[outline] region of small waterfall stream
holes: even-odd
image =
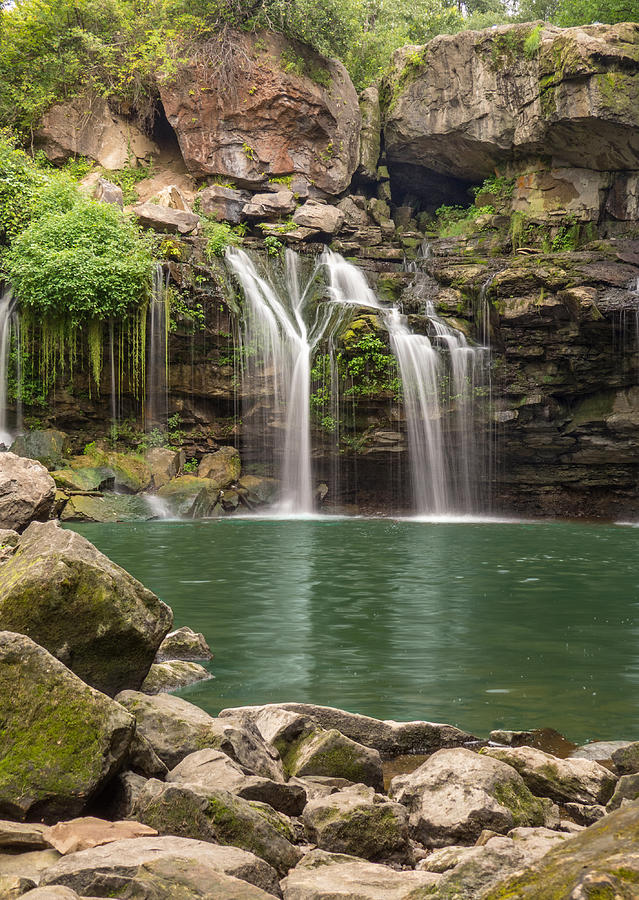
[[[5,288],[0,295],[0,443],[9,447],[13,439],[13,434],[9,426],[8,401],[9,365],[13,333],[19,346],[19,321],[16,310],[15,300],[10,288]],[[21,425],[21,405],[18,401],[16,425],[17,430]],[[19,385],[21,381],[20,355],[18,351],[17,380]]]
[[[164,275],[162,267],[158,262],[153,270],[152,293],[148,316],[147,335],[148,350],[146,366],[146,379],[145,426],[147,431],[153,428],[167,429],[168,417],[168,276]],[[112,381],[112,398],[115,398],[115,387]],[[114,379],[114,363],[112,362],[112,380]],[[115,420],[117,416],[115,407],[112,412]]]

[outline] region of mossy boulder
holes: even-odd
[[[639,773],[639,742],[633,742],[612,752],[612,761],[617,772],[622,775],[627,775]]]
[[[112,562],[83,537],[50,522],[31,524],[23,534],[15,552],[0,568],[0,628],[26,634],[46,648],[87,683],[110,695],[124,688],[139,687],[147,674],[159,646],[172,624],[172,611],[126,571]]]
[[[88,466],[76,469],[69,467],[53,471],[51,475],[55,482],[58,489],[69,492],[80,491],[97,491],[113,489],[115,481],[115,474],[110,468],[103,466],[92,467]]]
[[[196,502],[201,492],[206,490],[207,496],[214,495],[215,499],[219,493],[219,486],[215,480],[191,475],[184,475],[172,479],[158,490],[158,495],[167,501],[173,513],[180,517],[192,517],[196,509]]]
[[[211,679],[215,676],[198,663],[181,660],[173,660],[160,663],[153,663],[141,687],[142,691],[149,694],[155,694],[173,691],[188,685]]]
[[[18,435],[9,449],[18,456],[36,460],[49,469],[57,468],[60,464],[69,454],[69,438],[65,433],[54,429],[45,429],[28,431],[23,434]]]
[[[78,814],[125,761],[134,734],[135,720],[124,708],[103,694],[85,684],[59,661],[27,636],[4,631],[0,635],[0,807],[0,813],[17,819],[38,818],[50,819]]]
[[[135,453],[127,453],[104,449],[94,445],[89,445],[81,456],[74,457],[67,462],[71,468],[82,469],[87,467],[98,468],[107,468],[114,474],[114,490],[130,493],[139,493],[150,487],[152,479],[151,468],[143,457]]]
[[[157,447],[149,450],[145,456],[145,460],[151,471],[153,487],[157,490],[173,478],[178,475],[184,463],[184,452],[161,447]]]
[[[185,660],[189,661],[202,660],[209,660],[214,658],[203,634],[195,632],[186,625],[167,634],[160,646],[156,658],[156,662],[161,662],[169,660]]]
[[[304,735],[284,749],[282,758],[285,769],[289,775],[302,776],[332,776],[346,779],[351,782],[368,785],[378,790],[383,790],[383,775],[380,755],[377,751],[357,743],[334,729],[315,729],[309,734]]]
[[[144,495],[139,496],[126,494],[115,493],[102,496],[74,495],[69,498],[61,512],[60,517],[61,521],[96,522],[120,522],[145,521],[153,518],[155,514]]]
[[[198,476],[210,479],[216,483],[221,490],[234,482],[240,477],[241,469],[241,463],[239,451],[235,448],[230,446],[226,446],[211,454],[206,454],[202,459],[198,468]]]

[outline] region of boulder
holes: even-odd
[[[138,162],[146,161],[159,153],[158,148],[129,120],[112,112],[107,101],[96,95],[85,95],[54,105],[44,114],[36,132],[36,142],[50,161],[58,164],[78,156],[90,158],[106,169],[115,170],[137,166]]]
[[[199,207],[204,215],[219,221],[225,221],[232,225],[236,225],[241,222],[243,208],[251,196],[248,192],[221,185],[214,184],[204,189],[198,193]]]
[[[122,188],[115,184],[100,176],[97,181],[94,191],[94,198],[100,202],[116,205],[122,209],[124,205],[123,193]]]
[[[217,497],[219,490],[218,483],[214,480],[191,475],[183,475],[172,479],[158,490],[158,496],[167,502],[173,513],[180,517],[193,517],[193,512],[199,495],[204,491],[208,494],[213,494]]]
[[[0,853],[0,880],[4,877],[13,878],[17,877],[27,879],[37,885],[40,881],[42,872],[53,864],[60,858],[60,854],[52,848],[50,849],[17,853]]]
[[[148,202],[150,203],[138,204],[132,208],[132,212],[141,226],[149,228],[157,232],[163,232],[175,234],[190,234],[198,228],[200,221],[200,217],[193,213],[175,209]]]
[[[158,835],[156,831],[148,826],[134,821],[108,821],[90,816],[65,821],[61,821],[46,829],[44,834],[49,844],[62,855],[88,849],[121,840]]]
[[[597,741],[579,747],[570,754],[570,758],[575,759],[584,759],[597,762],[604,762],[610,761],[614,752],[631,745],[631,741]]]
[[[159,758],[146,738],[140,732],[136,731],[131,745],[127,762],[127,766],[135,773],[142,775],[146,778],[156,777],[162,779],[164,779],[168,772],[167,767]]]
[[[633,742],[621,748],[617,749],[612,753],[611,758],[616,771],[621,775],[626,775],[639,773],[639,742]]]
[[[185,900],[220,898],[231,900],[265,900],[278,890],[276,874],[271,867],[251,853],[232,847],[223,847],[202,841],[168,836],[159,836],[118,841],[65,856],[44,873],[42,885],[62,885],[72,888],[83,896],[152,897],[156,900],[171,900],[176,897]]]
[[[428,847],[441,847],[452,844],[465,844],[474,843],[484,828],[502,834],[517,826],[544,826],[546,816],[543,803],[533,796],[520,775],[511,767],[504,763],[462,748],[437,751],[411,774],[396,776],[391,783],[390,795],[408,808],[412,837]]]
[[[365,861],[352,856],[312,849],[281,883],[284,900],[357,900],[417,900],[436,895],[435,888],[441,876],[428,872],[408,871],[396,871],[386,866]]]
[[[69,492],[85,492],[108,490],[113,490],[115,483],[115,472],[106,466],[88,466],[74,469],[70,467],[52,471],[51,476],[59,489]]]
[[[151,665],[150,669],[141,687],[141,691],[150,694],[155,694],[174,691],[180,688],[206,680],[210,680],[214,677],[210,672],[198,663],[180,660],[173,660]]]
[[[113,493],[103,496],[79,495],[70,496],[60,513],[60,521],[65,522],[123,522],[146,521],[154,518],[156,514],[152,506],[148,501],[148,495],[133,495]]]
[[[56,467],[68,456],[70,446],[68,436],[63,432],[53,429],[40,430],[36,429],[17,436],[9,450],[18,456],[38,461],[51,470]]]
[[[480,753],[506,763],[518,771],[527,785],[537,796],[550,798],[559,802],[573,802],[597,804],[605,804],[612,795],[616,781],[616,776],[603,766],[586,759],[560,759],[535,748],[523,747],[521,748],[484,748]]]
[[[156,662],[163,662],[169,660],[185,660],[189,661],[202,660],[211,660],[213,655],[203,634],[195,632],[186,625],[167,634],[160,646],[156,656]]]
[[[359,97],[359,101],[362,123],[360,135],[360,150],[357,174],[362,177],[374,183],[377,179],[377,170],[381,149],[381,116],[379,90],[376,85],[363,90]]]
[[[198,477],[209,479],[221,489],[236,481],[240,477],[241,469],[241,463],[239,451],[235,448],[230,446],[224,446],[214,453],[204,455],[198,467]]]
[[[338,207],[318,202],[314,200],[309,200],[297,209],[293,216],[293,222],[299,226],[312,229],[319,233],[334,234],[339,231],[344,222],[344,213]]]
[[[47,520],[54,505],[55,493],[55,483],[48,473],[46,468],[38,462],[31,459],[27,459],[10,452],[0,453],[0,528],[21,531],[33,520]]]
[[[70,458],[67,464],[74,469],[83,469],[87,466],[109,470],[114,477],[112,488],[117,491],[130,494],[142,492],[150,487],[152,478],[150,468],[146,461],[136,454],[103,449],[99,447],[93,446],[86,448],[82,455]]]
[[[368,785],[378,790],[383,790],[383,775],[380,755],[377,751],[359,744],[335,730],[314,729],[311,733],[303,735],[299,740],[288,746],[282,756],[283,767],[288,774],[297,776],[314,775],[344,778],[351,782]]]
[[[148,779],[131,771],[123,771],[112,780],[109,785],[108,797],[102,797],[102,808],[105,814],[116,820],[132,818],[134,813],[135,804]]]
[[[252,772],[274,780],[284,781],[282,765],[277,752],[264,741],[256,730],[229,719],[216,719],[184,699],[168,694],[148,695],[133,691],[124,691],[115,698],[136,717],[138,730],[149,742],[161,760],[170,768],[174,768],[188,755],[198,750],[210,748],[220,750],[238,763]]]
[[[524,872],[510,877],[485,893],[482,900],[502,900],[508,896],[519,900],[554,900],[558,898],[597,898],[635,897],[639,877],[639,849],[636,838],[639,816],[639,802],[634,802],[604,818],[552,850]]]
[[[69,888],[61,886],[52,886],[48,887],[39,887],[29,891],[26,895],[30,900],[80,900],[80,896],[74,891]]]
[[[0,721],[4,724],[0,733],[0,812],[21,820],[27,817],[49,819],[81,812],[89,800],[96,795],[123,763],[126,758],[135,728],[134,718],[117,703],[84,683],[49,653],[26,636],[5,631],[0,633]]]
[[[188,199],[177,184],[168,184],[161,188],[153,197],[153,202],[169,208],[190,213],[192,211]]]
[[[293,831],[285,817],[265,804],[247,801],[227,791],[209,789],[199,785],[164,783],[153,779],[146,784],[137,799],[134,812],[137,819],[148,824],[161,834],[200,839],[214,843],[239,847],[263,859],[283,875],[298,862],[302,854],[291,842],[294,836]]]
[[[152,486],[156,490],[166,484],[173,478],[177,476],[183,464],[184,458],[183,452],[160,447],[150,449],[146,454],[145,459],[151,472]]]
[[[403,806],[362,785],[355,785],[325,797],[310,801],[304,809],[303,818],[309,840],[324,850],[349,854],[371,860],[384,860],[392,857],[405,862],[409,856],[408,814]]]
[[[51,523],[31,523],[23,534],[16,552],[0,569],[0,628],[27,634],[67,665],[87,683],[110,695],[124,688],[139,687],[148,672],[158,647],[172,624],[172,611],[135,579],[101,553],[86,538]]]
[[[271,178],[303,175],[321,191],[337,195],[348,186],[359,159],[360,113],[356,94],[345,68],[340,62],[320,56],[307,46],[272,32],[251,33],[237,32],[226,35],[229,51],[227,73],[233,87],[225,80],[212,77],[208,69],[193,62],[181,65],[178,79],[162,79],[159,85],[162,102],[169,121],[176,133],[187,169],[197,176],[218,175],[241,187],[257,188]]]
[[[0,529],[0,564],[13,555],[19,545],[20,535],[16,531],[9,529]]]
[[[239,489],[245,503],[252,507],[273,503],[279,494],[280,484],[277,479],[252,475],[243,475],[239,480]]]
[[[282,190],[275,193],[260,193],[253,195],[243,208],[243,216],[249,219],[261,219],[278,218],[290,214],[295,210],[296,202],[293,192],[289,190]]]
[[[619,808],[624,804],[624,801],[633,801],[639,798],[639,775],[635,774],[631,775],[625,775],[620,777],[616,785],[614,792],[605,809],[609,812]]]
[[[197,785],[206,789],[219,790],[226,790],[246,800],[253,800],[268,804],[275,809],[290,816],[300,815],[306,803],[306,792],[300,784],[286,783],[251,774],[221,751],[206,749],[192,753],[167,774],[166,781],[181,784]]]
[[[21,897],[28,891],[36,887],[36,883],[33,879],[20,876],[4,875],[0,875],[0,900],[16,900],[16,898]]]
[[[0,851],[10,850],[16,852],[45,849],[51,846],[45,837],[44,833],[48,828],[44,825],[35,823],[31,824],[1,820],[0,825]]]

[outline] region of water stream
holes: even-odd
[[[168,273],[165,277],[161,264],[157,263],[153,272],[151,303],[150,301],[147,326],[147,336],[148,352],[146,366],[145,418],[145,429],[158,428],[166,431],[168,419]]]
[[[9,423],[8,396],[9,368],[12,340],[12,335],[17,338],[19,334],[19,321],[16,311],[16,304],[11,289],[7,287],[0,295],[0,444],[5,444],[8,448],[12,442],[14,434],[10,428]],[[21,412],[20,403],[18,406],[16,429],[20,427]],[[19,384],[21,379],[20,365],[18,360],[18,367],[17,378]]]

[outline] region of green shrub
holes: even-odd
[[[242,236],[236,233],[228,223],[208,221],[204,226],[204,232],[207,239],[206,249],[205,251],[208,258],[219,257],[223,257],[228,246],[238,246],[242,241]]]

